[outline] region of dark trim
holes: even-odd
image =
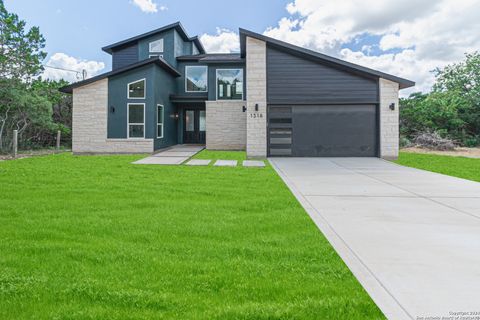
[[[204,102],[209,99],[207,95],[201,96],[188,96],[174,95],[170,95],[170,101],[174,103],[187,103]]]
[[[103,47],[102,50],[110,54],[116,49],[127,45],[131,43],[156,34],[162,32],[172,29],[176,29],[177,31],[182,37],[186,41],[190,41],[194,42],[198,49],[200,53],[205,53],[205,49],[200,41],[197,36],[193,37],[189,37],[186,31],[180,22],[177,22],[170,24],[146,33],[120,41],[110,45]]]
[[[365,67],[342,60],[304,48],[297,46],[278,40],[244,29],[239,28],[240,40],[241,57],[246,58],[246,37],[254,38],[265,42],[275,48],[287,51],[294,54],[301,55],[308,58],[322,61],[323,63],[327,63],[333,66],[341,68],[348,71],[353,72],[367,76],[373,76],[376,78],[380,77],[394,82],[399,83],[400,89],[411,87],[415,85],[415,82]]]
[[[173,76],[176,77],[182,76],[176,69],[169,65],[166,61],[161,58],[157,57],[152,57],[152,58],[141,61],[103,74],[81,81],[65,86],[59,89],[60,92],[67,93],[72,93],[75,88],[81,87],[94,82],[128,71],[150,64],[155,63]]]
[[[202,62],[203,63],[245,63],[245,59],[240,57],[240,56],[237,52],[232,54],[204,54],[192,55],[178,56],[176,61]]]
[[[277,106],[275,105],[284,106],[305,105],[348,105],[352,104],[357,105],[366,105],[379,104],[379,102],[377,101],[365,102],[366,101],[360,102],[357,101],[359,100],[345,100],[325,101],[327,102],[322,101],[321,103],[309,101],[307,102],[299,100],[299,101],[294,103],[288,102],[271,102],[267,101],[267,105],[272,105]]]

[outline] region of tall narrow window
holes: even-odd
[[[128,138],[145,138],[145,104],[128,104],[128,112],[127,116],[128,128]]]
[[[199,131],[204,132],[206,131],[206,111],[204,110],[200,110],[199,113]]]
[[[163,138],[164,132],[164,106],[162,105],[157,105],[157,138]]]
[[[145,99],[145,79],[143,79],[128,84],[128,95],[127,95],[129,99]]]
[[[217,69],[216,75],[217,87],[217,99],[222,100],[243,99],[243,69]]]
[[[208,84],[207,86],[208,78],[208,66],[185,66],[185,92],[207,92]]]

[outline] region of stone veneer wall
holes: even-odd
[[[267,122],[266,113],[267,109],[266,88],[266,42],[248,37],[246,39],[246,60],[247,102],[247,156],[252,157],[267,157]],[[259,105],[259,110],[255,111],[255,104]]]
[[[206,148],[214,150],[245,150],[246,146],[246,112],[243,112],[243,106],[246,106],[245,101],[231,100],[220,100],[216,101],[206,101]]]
[[[107,139],[107,123],[108,101],[108,79],[103,79],[73,90],[72,130],[72,151],[75,153],[148,153],[153,152],[153,139]]]
[[[399,84],[382,78],[381,77],[379,82],[380,102],[380,157],[389,160],[397,159],[399,150]],[[395,110],[390,110],[390,104],[395,102]]]

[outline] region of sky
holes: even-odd
[[[71,70],[86,70],[89,77],[111,70],[111,56],[101,51],[102,47],[180,20],[190,36],[199,35],[208,53],[239,51],[238,31],[240,27],[355,63],[415,81],[416,87],[402,91],[403,96],[416,91],[429,92],[434,81],[433,70],[462,60],[465,53],[480,51],[480,0],[344,0],[340,1],[322,0],[248,0],[235,1],[215,0],[194,1],[188,0],[95,0],[72,1],[58,0],[4,0],[7,9],[27,21],[27,27],[38,26],[46,39],[46,50],[48,54],[44,64]],[[44,77],[55,79],[63,78],[70,81],[76,81],[76,73],[46,68]]]

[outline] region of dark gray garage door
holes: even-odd
[[[320,157],[372,157],[377,156],[377,141],[378,137],[376,107],[375,105],[295,105],[291,106],[269,106],[268,114],[269,156]]]

